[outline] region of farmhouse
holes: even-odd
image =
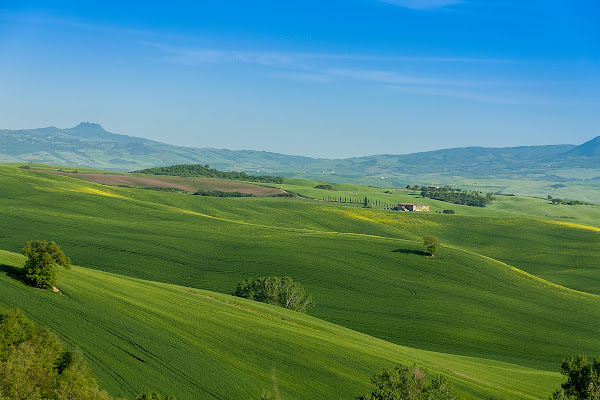
[[[416,212],[429,211],[429,205],[413,203],[401,203],[394,207],[394,210]]]

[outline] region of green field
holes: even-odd
[[[23,257],[16,254],[0,251],[0,306],[6,308],[18,305],[36,322],[52,328],[70,345],[82,348],[100,383],[113,394],[131,397],[140,391],[160,389],[161,393],[171,393],[182,399],[257,399],[263,388],[272,391],[275,381],[282,399],[350,399],[369,391],[369,377],[376,371],[399,363],[424,365],[430,373],[447,375],[466,398],[483,398],[495,393],[503,399],[533,399],[545,395],[549,386],[557,386],[561,379],[559,374],[488,360],[417,350],[393,344],[295,312],[218,293],[140,280],[78,267],[61,274],[61,289],[64,295],[27,287],[10,275],[23,263]]]
[[[141,289],[126,289],[132,285],[152,285],[196,298],[184,288],[137,281],[131,277],[230,294],[241,279],[266,275],[288,275],[305,285],[318,305],[309,312],[312,316],[386,341],[369,338],[373,352],[401,345],[416,348],[397,360],[414,360],[440,370],[456,371],[462,361],[470,371],[463,374],[499,387],[513,387],[535,398],[546,398],[561,380],[557,372],[562,357],[578,353],[597,354],[600,323],[599,254],[600,220],[597,206],[554,206],[541,199],[501,196],[487,208],[473,208],[423,199],[416,200],[431,205],[433,212],[452,207],[456,215],[403,213],[306,199],[270,198],[212,198],[107,186],[0,165],[0,249],[18,252],[26,239],[56,240],[77,265],[124,275],[120,277],[82,269],[63,274],[65,294],[78,284],[83,311],[101,313],[97,303],[110,297],[111,284],[99,282],[109,277],[123,286],[112,306],[124,313],[128,302],[145,304],[163,318],[183,313],[169,307],[184,307],[185,299],[176,304],[152,298],[149,288],[144,301]],[[6,306],[21,305],[36,321],[57,327],[40,297],[53,294],[20,287],[13,279],[9,286],[32,292],[34,297],[5,290],[0,291],[0,302]],[[369,374],[397,359],[375,355],[376,361],[348,361],[360,372],[344,371],[345,376],[356,381],[343,386],[355,388],[330,398],[351,398],[365,390]],[[378,188],[340,186],[337,195],[378,198],[396,202],[417,199],[406,190],[393,190],[391,195]],[[423,235],[436,235],[444,245],[435,259],[421,256]],[[83,337],[76,342],[87,352],[104,339],[88,340],[76,322],[72,331],[58,331],[67,338]],[[312,182],[290,181],[280,187],[311,197],[326,191],[312,188]],[[101,380],[113,392],[118,386],[111,362],[105,360]],[[539,380],[511,371],[516,365],[546,371]],[[298,395],[305,383],[288,384],[285,398],[320,398]],[[120,324],[89,316],[89,328],[107,325],[109,331]],[[269,362],[262,362],[260,383],[267,387],[271,372]],[[499,361],[512,364],[487,373],[478,362],[493,365]],[[294,316],[333,329],[343,329],[307,316]],[[330,387],[309,376],[302,378],[313,385]],[[236,399],[259,395],[256,389],[245,392]],[[96,295],[88,284],[106,287]],[[137,307],[134,317],[144,319],[146,314]],[[150,334],[140,334],[140,339],[152,341]],[[232,334],[227,343],[235,342],[239,333]],[[90,277],[84,281],[75,277],[80,274]],[[223,351],[210,350],[216,358]],[[68,313],[67,305],[56,307]],[[163,363],[168,355],[156,357]],[[198,314],[198,322],[208,317]],[[236,366],[232,360],[221,363]],[[351,345],[344,340],[336,345]]]

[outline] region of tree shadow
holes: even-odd
[[[16,267],[10,265],[4,264],[0,264],[0,273],[4,272],[8,276],[14,279],[18,280],[22,282],[24,281],[24,277],[23,270],[22,268]]]
[[[423,256],[427,256],[431,255],[427,252],[419,250],[409,249],[394,249],[396,250],[392,250],[392,252],[406,254],[414,254]]]

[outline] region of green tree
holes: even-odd
[[[288,276],[282,278],[275,276],[263,277],[255,279],[249,278],[239,283],[234,294],[236,296],[279,306],[296,311],[303,312],[314,305],[311,295],[306,292],[302,285]]]
[[[567,381],[560,386],[562,387],[553,393],[551,400],[566,400],[570,399],[585,400],[596,400],[600,399],[600,356],[597,357],[590,363],[585,355],[579,355],[575,360],[572,356],[562,360],[561,369],[561,373],[567,377]]]
[[[441,246],[441,242],[436,237],[430,236],[428,236],[423,238],[423,243],[427,250],[431,256],[435,256],[437,253],[438,248]]]
[[[7,315],[0,317],[0,398],[13,399],[39,399],[70,400],[74,399],[107,400],[111,399],[106,392],[100,391],[79,351],[63,351],[63,347],[56,335],[47,329],[36,328],[24,315],[19,309],[13,309]]]
[[[48,288],[56,285],[56,265],[61,266],[67,269],[71,269],[71,260],[61,251],[59,246],[54,242],[35,240],[35,241],[26,241],[26,245],[21,252],[27,257],[24,269],[25,277],[25,281],[32,286],[39,288]]]
[[[444,376],[439,376],[430,382],[426,378],[427,374],[425,370],[416,366],[409,368],[399,365],[392,370],[385,369],[371,377],[371,383],[375,386],[375,390],[369,394],[365,396],[358,397],[357,400],[402,400],[406,399],[417,400],[455,400],[456,396],[453,390],[452,386]]]

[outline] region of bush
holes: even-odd
[[[332,185],[326,184],[319,184],[315,186],[315,188],[320,189],[333,191],[335,190]]]
[[[445,214],[455,214],[455,211],[451,209],[444,209],[443,212]]]
[[[239,283],[234,294],[236,296],[279,306],[300,312],[306,312],[307,309],[314,306],[311,295],[306,293],[304,288],[297,282],[288,276],[284,277],[269,276],[256,279],[249,278]]]
[[[357,400],[399,400],[403,399],[426,400],[455,400],[457,397],[453,390],[452,386],[445,377],[441,375],[429,382],[426,379],[427,374],[425,369],[420,368],[416,366],[409,368],[399,365],[393,370],[386,369],[374,375],[371,379],[371,383],[375,385],[376,389],[368,395],[357,397]]]
[[[159,393],[155,392],[145,392],[147,393],[139,394],[136,398],[136,400],[163,400],[163,398]],[[164,400],[176,400],[174,396],[169,395],[164,397]]]

